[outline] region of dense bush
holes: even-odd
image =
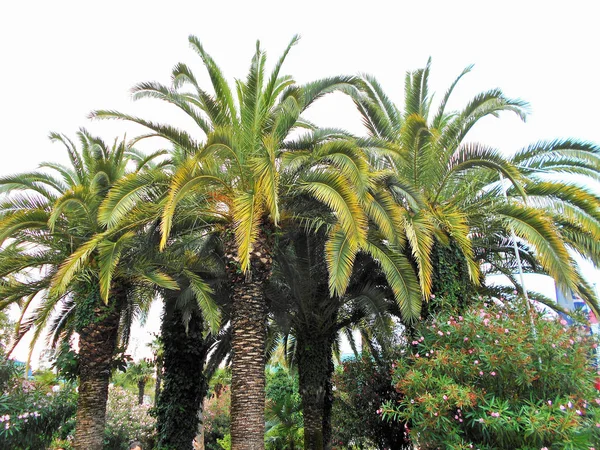
[[[150,406],[145,404],[139,405],[137,395],[120,387],[110,386],[106,415],[106,422],[104,444],[106,450],[111,450],[128,449],[128,443],[133,439],[141,441],[144,445],[144,450],[151,450],[154,445],[156,437],[156,431],[155,429],[156,421],[149,413]]]
[[[69,384],[55,385],[53,389],[48,389],[33,380],[25,380],[22,376],[12,378],[6,385],[7,390],[3,392],[0,398],[0,441],[4,447],[16,450],[24,449],[41,450],[48,448],[52,441],[59,439],[66,440],[74,428],[74,416],[76,409],[77,396],[74,386]]]
[[[265,411],[266,423],[265,446],[266,450],[287,450],[302,449],[304,436],[303,419],[301,409],[301,398],[299,392],[299,379],[297,375],[293,375],[286,369],[280,366],[276,366],[267,371],[266,388],[266,407]]]
[[[206,450],[221,450],[222,448],[218,441],[223,439],[229,434],[230,420],[229,407],[230,409],[230,389],[229,385],[219,385],[217,389],[214,389],[207,399],[205,399],[203,413],[204,439]]]
[[[462,315],[443,313],[436,316],[432,323],[418,327],[416,337],[406,358],[398,361],[394,371],[394,384],[403,397],[398,401],[387,402],[382,409],[383,418],[394,421],[408,421],[411,425],[405,429],[420,449],[511,449],[560,449],[564,448],[587,449],[600,443],[600,396],[594,387],[595,369],[591,366],[590,356],[596,346],[584,327],[567,327],[564,320],[547,320],[534,312],[535,333],[523,307],[487,303],[470,309]]]
[[[347,360],[338,367],[334,375],[335,389],[332,423],[333,427],[332,446],[340,448],[356,447],[361,448],[370,447],[400,449],[406,447],[407,443],[404,438],[403,428],[396,423],[382,420],[379,411],[382,403],[388,401],[398,402],[401,397],[392,384],[392,358],[380,358],[376,359],[365,353],[361,358]]]

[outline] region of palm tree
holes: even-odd
[[[391,102],[375,78],[364,74],[358,83],[361,93],[353,97],[371,137],[364,145],[370,146],[374,163],[381,171],[381,185],[406,211],[403,219],[405,235],[418,268],[421,287],[425,294],[446,294],[447,283],[441,283],[447,263],[455,264],[464,281],[467,273],[472,286],[477,286],[482,278],[478,262],[492,264],[495,269],[514,259],[514,249],[507,244],[512,229],[520,239],[522,250],[529,248],[540,269],[557,280],[560,286],[578,292],[594,306],[595,301],[569,257],[566,244],[587,257],[592,257],[593,249],[589,246],[592,230],[590,220],[580,226],[581,207],[585,206],[586,218],[594,218],[593,197],[580,189],[577,195],[573,194],[574,188],[563,183],[540,183],[535,169],[563,171],[597,176],[598,147],[586,143],[570,140],[532,146],[511,158],[502,157],[498,151],[481,144],[465,142],[468,133],[480,119],[511,111],[524,120],[527,105],[523,101],[507,98],[498,88],[476,95],[462,110],[447,112],[446,107],[456,85],[472,68],[468,66],[452,84],[434,111],[428,89],[430,61],[425,68],[406,74],[405,107],[403,112]],[[549,216],[549,211],[559,204],[573,212],[567,220]],[[500,176],[507,178],[511,184],[508,202],[502,196],[502,184],[498,182]],[[445,264],[434,266],[431,259],[432,251],[439,258],[446,259]],[[570,222],[569,237],[560,231],[565,221]],[[459,297],[467,292],[458,286]],[[503,257],[491,260],[499,252]],[[573,203],[578,195],[579,206]]]
[[[207,366],[209,352],[217,359],[222,353],[219,349],[221,337],[219,329],[222,312],[227,319],[227,308],[222,299],[224,290],[222,281],[224,272],[221,261],[218,243],[205,227],[197,224],[201,217],[196,209],[203,200],[201,196],[189,195],[180,205],[171,236],[169,246],[162,252],[157,252],[160,236],[160,209],[166,198],[169,176],[182,162],[182,152],[174,151],[166,160],[141,174],[132,174],[115,184],[101,207],[100,218],[108,224],[118,224],[127,217],[144,225],[145,245],[137,256],[156,262],[177,284],[178,289],[168,288],[159,290],[164,303],[161,327],[161,391],[157,392],[156,407],[158,438],[157,444],[162,448],[182,448],[190,446],[198,428],[202,412],[202,403],[207,391],[207,383],[211,370]],[[127,211],[118,221],[113,220],[120,212]],[[126,197],[131,190],[137,193],[135,197]]]
[[[78,134],[81,144],[80,152],[65,135],[52,134],[51,138],[63,143],[68,151],[71,167],[46,162],[40,167],[51,170],[54,174],[40,171],[5,177],[0,180],[0,185],[7,194],[3,201],[0,214],[0,238],[5,244],[0,253],[1,309],[15,302],[22,306],[19,339],[29,330],[33,330],[32,348],[48,323],[53,345],[77,332],[79,336],[79,389],[75,448],[102,449],[107,394],[113,356],[119,340],[124,343],[128,340],[130,320],[148,307],[155,285],[174,286],[173,282],[148,262],[135,257],[137,222],[131,222],[116,231],[110,231],[98,221],[98,211],[111,186],[128,172],[129,146],[122,142],[110,146],[83,130]],[[41,301],[29,318],[24,317],[37,297]]]
[[[190,193],[203,194],[207,201],[197,209],[199,216],[213,216],[227,225],[214,227],[222,237],[228,278],[232,288],[232,389],[231,424],[232,448],[264,448],[264,411],[266,311],[264,288],[271,271],[274,233],[284,213],[280,197],[294,189],[318,200],[336,213],[338,237],[344,235],[352,245],[363,240],[366,234],[366,223],[349,176],[350,166],[359,167],[354,160],[356,155],[344,153],[334,160],[336,149],[326,142],[330,137],[325,133],[321,136],[322,151],[331,153],[330,158],[322,158],[319,166],[298,172],[293,186],[280,186],[280,174],[287,166],[287,160],[281,156],[286,140],[299,127],[315,128],[300,118],[300,114],[324,94],[347,86],[352,77],[337,77],[297,86],[290,76],[279,76],[280,69],[290,49],[298,40],[294,37],[277,63],[269,78],[264,77],[266,57],[258,44],[246,81],[236,81],[237,100],[221,71],[194,36],[189,38],[192,47],[200,56],[210,76],[215,94],[209,94],[199,86],[193,73],[183,64],[178,64],[173,71],[173,87],[168,87],[155,83],[142,83],[135,88],[135,97],[157,97],[177,106],[190,116],[206,136],[205,142],[197,142],[186,132],[113,111],[95,111],[94,117],[110,117],[134,121],[148,127],[152,133],[170,140],[176,147],[183,148],[190,156],[173,175],[169,194],[164,205],[161,225],[163,234],[160,248],[166,248],[178,206]],[[192,87],[192,92],[182,91],[183,86]]]
[[[351,329],[359,325],[365,338],[363,342],[371,342],[374,336],[382,336],[391,331],[390,314],[400,317],[400,311],[384,275],[375,262],[365,254],[359,256],[354,269],[352,279],[345,295],[336,297],[330,296],[327,278],[327,268],[323,250],[326,238],[325,233],[308,233],[299,227],[292,229],[279,241],[275,258],[274,273],[267,291],[273,315],[283,337],[283,342],[291,364],[296,366],[299,374],[302,409],[304,420],[304,448],[309,449],[331,448],[331,423],[333,356],[340,335],[345,334],[353,344]]]
[[[147,384],[151,379],[155,371],[154,365],[149,360],[142,360],[138,362],[129,364],[126,370],[125,377],[132,382],[135,383],[138,389],[138,404],[143,404],[144,398],[145,388]]]

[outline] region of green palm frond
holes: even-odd
[[[356,242],[339,227],[335,227],[330,233],[329,239],[327,240],[325,248],[326,261],[329,274],[329,290],[331,296],[340,296],[344,294],[350,281],[354,261],[359,248]]]
[[[514,230],[515,234],[526,241],[535,248],[536,254],[542,266],[557,282],[563,288],[575,290],[575,276],[570,257],[559,232],[548,217],[542,214],[539,210],[515,204],[505,204],[498,207],[496,211],[498,215],[504,222],[508,228]]]
[[[90,113],[90,118],[99,119],[115,119],[124,120],[137,123],[155,132],[153,133],[155,134],[147,136],[156,136],[164,138],[178,145],[191,151],[195,151],[201,147],[200,143],[191,137],[188,133],[167,125],[160,124],[137,117],[115,111],[107,110],[97,110]]]
[[[220,311],[213,298],[214,291],[212,289],[201,277],[189,270],[184,270],[184,274],[188,279],[190,283],[190,287],[194,293],[199,307],[202,312],[204,318],[208,324],[212,332],[216,333],[219,329],[221,321],[221,316]]]
[[[240,264],[242,272],[248,272],[250,265],[250,254],[252,247],[258,236],[262,213],[262,209],[257,197],[251,193],[243,193],[234,198],[233,213],[233,221],[235,228],[235,238],[238,250],[238,256],[240,260]]]
[[[133,232],[127,232],[122,235],[114,242],[107,239],[100,241],[97,245],[98,255],[99,279],[99,288],[101,297],[106,304],[108,304],[109,296],[112,286],[113,276],[117,268],[122,252],[130,245],[135,235]]]
[[[366,217],[360,206],[359,200],[354,192],[347,183],[345,178],[332,171],[326,170],[321,170],[308,173],[304,178],[300,190],[308,193],[329,207],[337,215],[337,219],[345,233],[359,245],[363,242],[366,236],[367,224]]]
[[[60,266],[53,278],[50,293],[55,296],[59,296],[65,293],[75,275],[83,268],[85,263],[89,260],[90,256],[94,252],[105,237],[103,233],[96,235],[72,253]]]
[[[155,202],[156,196],[161,185],[165,186],[168,180],[167,175],[160,170],[155,170],[142,173],[136,172],[127,175],[114,184],[108,194],[104,199],[99,208],[98,213],[98,220],[100,224],[111,228],[115,227],[123,218],[127,214],[137,205],[143,201],[148,201],[152,198]]]
[[[365,198],[363,205],[365,211],[370,220],[374,222],[379,232],[392,244],[399,247],[403,246],[404,242],[404,235],[402,232],[404,224],[404,219],[403,210],[394,200],[391,194],[384,190],[380,190],[372,194],[368,193]]]
[[[412,215],[404,213],[404,229],[413,257],[417,264],[419,277],[419,281],[422,294],[427,299],[431,292],[432,275],[433,271],[431,260],[431,253],[434,241],[434,225],[429,215],[425,213],[419,213]]]
[[[230,88],[220,69],[209,54],[207,53],[197,37],[190,35],[188,39],[193,50],[201,57],[211,79],[213,88],[216,94],[216,98],[221,105],[221,109],[226,112],[231,120],[235,120],[237,116],[234,98]]]
[[[380,266],[394,294],[404,320],[411,322],[418,319],[421,311],[421,307],[422,297],[418,279],[410,262],[398,249],[389,248],[374,240],[369,240],[365,246],[365,250]]]

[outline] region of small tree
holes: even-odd
[[[155,371],[152,362],[148,360],[142,360],[138,362],[130,364],[127,368],[125,375],[126,378],[137,385],[138,391],[138,403],[140,406],[143,402],[146,384],[151,380]]]

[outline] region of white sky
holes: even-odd
[[[200,70],[199,58],[188,48],[187,35],[197,35],[228,77],[244,77],[258,37],[273,63],[295,32],[303,35],[299,44],[291,51],[283,70],[302,82],[329,75],[367,72],[376,76],[393,100],[401,104],[405,71],[422,67],[430,55],[433,61],[431,87],[439,97],[465,66],[474,62],[475,68],[455,94],[456,107],[480,91],[500,86],[507,95],[524,99],[531,103],[531,114],[525,125],[513,116],[487,120],[469,138],[479,140],[508,153],[542,138],[573,137],[599,142],[598,107],[600,100],[596,2],[510,1],[496,2],[474,1],[325,1],[304,0],[293,3],[282,1],[163,2],[131,0],[93,2],[83,1],[6,1],[0,2],[0,85],[4,90],[0,101],[1,175],[33,169],[43,160],[65,161],[63,149],[46,138],[50,130],[73,135],[81,125],[109,141],[125,133],[132,137],[140,130],[115,122],[91,122],[85,117],[93,109],[114,109],[184,125],[171,109],[157,101],[131,102],[128,90],[137,82],[155,80],[168,83],[171,67],[181,60]],[[333,97],[311,111],[313,120],[324,126],[340,126],[360,133],[360,122],[349,101]]]

